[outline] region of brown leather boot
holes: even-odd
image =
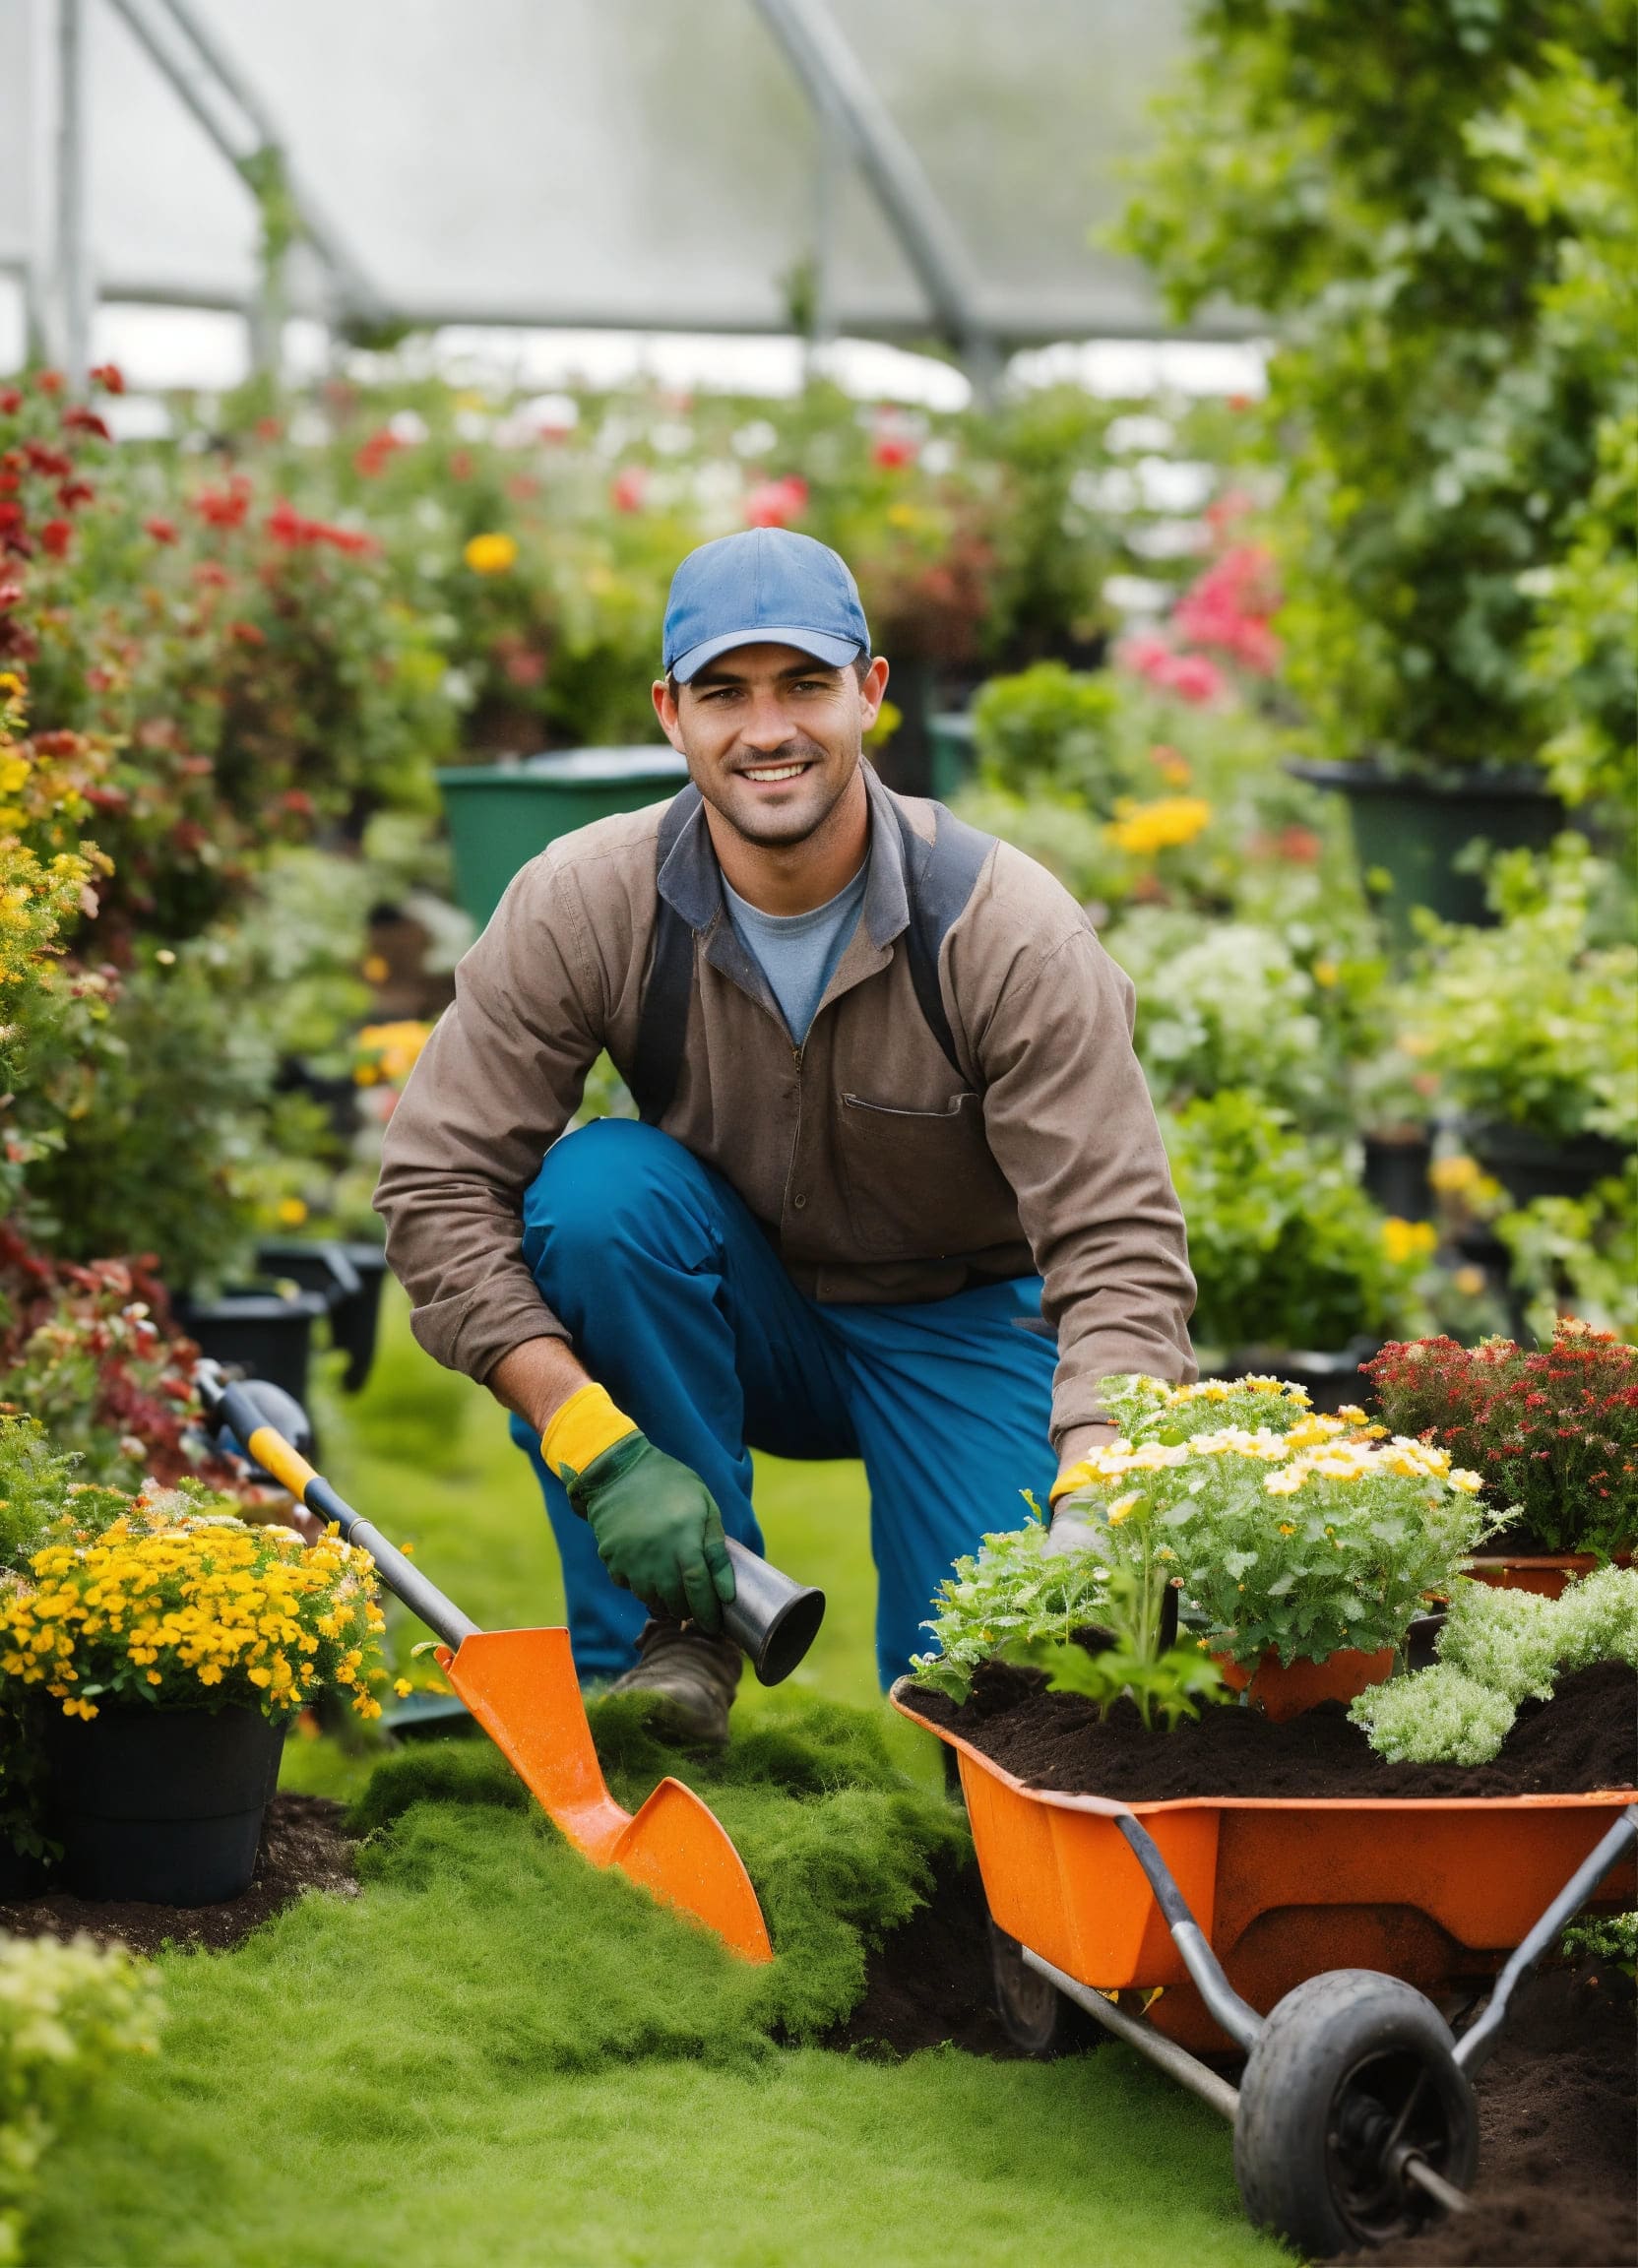
[[[611,1692],[641,1692],[655,1695],[663,1705],[655,1712],[654,1731],[659,1737],[681,1747],[718,1749],[725,1746],[728,1736],[728,1714],[741,1675],[742,1658],[733,1642],[665,1620],[650,1619],[639,1638],[640,1662],[613,1682]]]

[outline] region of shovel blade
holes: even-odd
[[[440,1648],[437,1656],[458,1695],[569,1841],[598,1866],[617,1865],[662,1903],[694,1916],[745,1959],[765,1963],[774,1957],[758,1900],[735,1847],[709,1807],[685,1786],[667,1778],[633,1816],[613,1799],[598,1764],[564,1628],[470,1634],[456,1651]]]

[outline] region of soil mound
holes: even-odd
[[[992,2001],[987,1908],[976,1866],[940,1867],[929,1900],[906,1922],[886,1936],[867,1959],[865,1993],[848,2019],[820,2040],[821,2047],[894,2058],[947,2043],[966,2051],[997,2059],[1021,2059],[1022,2053],[1007,2037]]]
[[[1370,2268],[1629,2268],[1638,2257],[1638,2060],[1630,1984],[1590,1964],[1575,1971],[1549,1971],[1522,1986],[1502,2042],[1477,2084],[1480,2130],[1480,2170],[1470,2214],[1440,2223],[1411,2241],[1346,2257]]]
[[[995,1663],[979,1669],[970,1700],[960,1707],[938,1693],[915,1692],[914,1703],[930,1721],[954,1731],[1030,1787],[1138,1801],[1223,1794],[1274,1797],[1392,1797],[1491,1796],[1626,1788],[1638,1782],[1638,1674],[1622,1664],[1605,1663],[1563,1678],[1549,1703],[1526,1702],[1497,1759],[1484,1766],[1388,1764],[1378,1757],[1340,1703],[1328,1702],[1281,1725],[1250,1708],[1216,1705],[1172,1732],[1147,1731],[1130,1701],[1121,1701],[1102,1722],[1085,1697],[1046,1691],[1042,1673]]]
[[[85,1930],[102,1943],[118,1941],[141,1953],[153,1954],[165,1944],[217,1950],[231,1947],[309,1887],[349,1896],[357,1894],[352,1842],[343,1831],[346,1806],[325,1798],[288,1793],[276,1795],[269,1804],[255,1873],[247,1890],[237,1900],[194,1909],[136,1902],[94,1902],[62,1893],[0,1904],[0,1928],[19,1934],[70,1937]]]

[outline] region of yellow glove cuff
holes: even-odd
[[[1049,1492],[1049,1505],[1055,1505],[1061,1498],[1092,1481],[1096,1477],[1089,1462],[1083,1459],[1064,1469],[1054,1482]]]
[[[541,1438],[541,1453],[548,1467],[562,1478],[566,1469],[576,1474],[584,1473],[594,1460],[618,1441],[639,1430],[634,1421],[619,1411],[603,1388],[591,1382],[570,1396],[550,1419]]]

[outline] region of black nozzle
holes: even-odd
[[[748,1657],[760,1683],[770,1687],[784,1681],[803,1659],[820,1627],[827,1604],[823,1591],[798,1584],[731,1539],[726,1542],[735,1576],[736,1597],[724,1610],[724,1631]]]

